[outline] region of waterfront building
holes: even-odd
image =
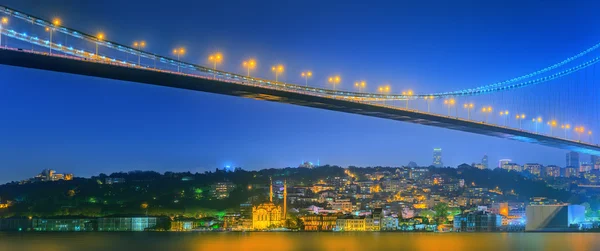
[[[502,216],[500,215],[484,211],[476,211],[474,212],[469,212],[457,215],[454,216],[454,231],[459,232],[489,232],[498,231],[500,226],[502,225]]]
[[[581,223],[585,221],[585,207],[580,205],[573,205],[564,204],[560,205],[530,205],[526,207],[526,215],[527,221],[525,231],[567,231],[579,228]]]
[[[6,218],[0,218],[0,231],[26,231],[31,229],[32,227],[32,218],[30,217],[10,217]]]
[[[344,215],[346,216],[337,217],[335,229],[337,231],[366,231],[366,223],[365,216]]]
[[[397,217],[390,216],[386,216],[381,219],[381,231],[396,231],[398,228],[398,223],[399,221]]]
[[[320,214],[322,215],[305,215],[300,217],[303,223],[303,231],[332,231],[335,229],[337,220],[339,216],[334,214],[332,215],[326,215]]]
[[[270,190],[269,195],[270,201],[261,204],[252,208],[253,229],[258,230],[265,230],[271,228],[275,228],[283,226],[285,221],[287,205],[287,186],[286,182],[284,182],[284,197],[283,202],[284,206],[283,211],[281,206],[276,206],[273,202],[273,184],[271,180],[270,186]]]
[[[70,232],[85,231],[94,231],[94,225],[95,221],[94,218],[82,217],[75,218],[71,217],[54,217],[52,218],[36,218],[32,219],[32,229],[35,231],[66,231]]]
[[[433,166],[439,168],[443,167],[442,156],[442,149],[440,148],[434,148],[433,153]]]
[[[108,217],[102,217],[97,219],[98,231],[143,231],[155,228],[157,224],[166,219],[150,216],[110,216]]]
[[[196,219],[192,218],[177,218],[172,221],[171,222],[171,226],[170,231],[192,231],[190,230],[196,229],[200,227],[199,223]]]

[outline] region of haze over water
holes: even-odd
[[[591,233],[445,233],[378,233],[374,232],[364,233],[333,233],[329,232],[309,233],[261,232],[235,233],[163,233],[153,232],[131,233],[95,233],[0,233],[0,250],[30,250],[67,251],[84,250],[88,251],[103,250],[222,250],[272,250],[285,251],[318,250],[420,250],[424,251],[435,250],[571,250],[575,251],[592,250],[600,245],[600,239],[597,234]]]

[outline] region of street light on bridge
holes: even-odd
[[[538,119],[533,118],[535,119],[531,119],[533,120],[531,121],[535,123],[535,132],[538,133],[538,124],[542,122],[543,121],[541,117],[536,118]]]
[[[550,127],[550,136],[553,136],[553,128],[557,126],[557,122],[556,120],[552,120],[547,123]]]
[[[173,52],[176,56],[177,54],[177,61],[178,59],[177,66],[178,72],[180,72],[180,57],[185,54],[185,49],[181,47],[179,48],[177,48],[173,50]]]
[[[308,78],[311,77],[312,77],[312,72],[310,71],[305,71],[307,72],[302,72],[301,75],[301,77],[305,78],[306,86],[307,88],[308,86]]]
[[[242,66],[247,69],[247,76],[250,77],[250,71],[255,69],[257,64],[255,59],[248,59],[247,61],[243,61]]]
[[[366,81],[358,81],[357,82],[356,81],[354,85],[358,90],[360,94],[362,91],[366,86]]]
[[[565,130],[564,131],[564,135],[565,139],[568,139],[567,134],[567,132],[570,128],[570,124],[563,124],[565,125],[561,125],[561,129]]]
[[[585,132],[585,128],[582,126],[578,127],[576,127],[573,129],[577,132],[578,136],[578,141],[581,141],[581,134]]]
[[[520,121],[519,122],[519,129],[522,129],[522,120],[526,118],[525,114],[520,114],[522,115],[516,115],[516,120]]]
[[[133,45],[135,46],[133,47],[139,51],[146,46],[146,45],[145,41],[139,41],[141,42],[135,41],[134,41]],[[141,52],[138,52],[138,67],[141,63]]]
[[[589,142],[593,144],[592,133],[592,132],[590,129],[588,132],[589,139],[587,140],[591,141]]]
[[[474,104],[472,103],[467,103],[469,104],[464,104],[463,106],[466,110],[467,108],[468,114],[468,120],[470,120],[470,117],[471,111],[474,107]]]
[[[380,86],[378,89],[379,93],[383,95],[384,94],[385,94],[389,93],[391,89],[389,85],[384,85],[386,86]],[[383,101],[383,104],[385,104],[385,98]]]
[[[277,82],[278,82],[278,78],[279,74],[282,74],[283,73],[285,69],[283,65],[277,65],[272,67],[272,71],[275,73],[276,81]]]
[[[1,37],[2,39],[2,32],[1,34],[3,27],[3,25],[7,25],[8,23],[8,18],[6,17],[2,17],[0,21],[0,47],[2,46],[2,42]]]
[[[447,105],[448,107],[448,116],[450,116],[450,111],[451,107],[455,105],[455,99],[451,98],[449,99],[444,100],[444,105]]]
[[[501,111],[500,114],[501,118],[503,116],[505,117],[505,121],[504,125],[506,128],[508,121],[509,115],[509,111],[507,110],[503,111]]]
[[[328,82],[333,85],[333,89],[334,91],[336,90],[336,86],[341,82],[341,80],[340,76],[333,76],[328,79]]]
[[[413,95],[413,91],[411,90],[407,90],[409,91],[402,92],[402,95],[406,96],[406,109],[408,109],[409,97],[411,97]]]
[[[97,42],[95,44],[95,58],[98,59],[98,43],[103,40],[105,35],[102,33],[98,33],[96,36]]]
[[[485,115],[485,121],[487,124],[488,120],[488,116],[492,111],[492,107],[490,106],[486,107],[484,107],[483,106],[482,111]]]
[[[57,18],[54,18],[52,22],[53,27],[51,28],[45,28],[47,29],[45,30],[50,32],[49,47],[50,52],[48,53],[52,54],[52,42],[53,30],[60,25],[61,25],[61,20]]]
[[[211,55],[209,55],[208,60],[213,63],[214,77],[215,79],[216,77],[217,64],[219,64],[222,62],[223,58],[222,54],[219,52],[216,53]]]
[[[429,114],[430,110],[430,100],[431,102],[434,98],[434,96],[432,95],[429,96],[425,96],[424,100],[425,98],[427,105],[427,111]]]

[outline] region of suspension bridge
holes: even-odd
[[[50,21],[0,5],[0,13],[5,14],[0,23],[0,64],[74,74],[157,85],[285,103],[439,127],[543,145],[593,155],[600,155],[600,147],[594,139],[593,130],[599,121],[600,105],[597,99],[600,89],[596,86],[595,65],[600,59],[595,53],[600,44],[596,44],[568,58],[539,70],[503,81],[467,89],[433,93],[416,93],[409,89],[394,95],[388,86],[379,86],[376,92],[364,92],[365,81],[354,82],[358,92],[335,88],[341,81],[341,76],[333,76],[326,80],[333,85],[333,89],[308,86],[309,71],[300,73],[306,80],[306,84],[296,84],[278,81],[278,74],[284,71],[283,66],[275,66],[271,69],[275,75],[275,80],[251,77],[249,72],[256,65],[253,60],[244,61],[243,66],[247,68],[247,75],[216,69],[222,55],[218,54],[208,56],[214,67],[188,63],[179,59],[186,52],[180,47],[173,51],[177,59],[145,51],[143,41],[137,42],[130,46],[107,40],[102,33],[93,35],[63,26],[58,18]],[[538,98],[535,94],[540,87],[552,95]],[[578,110],[574,107],[587,107]],[[66,35],[58,38],[57,34]]]

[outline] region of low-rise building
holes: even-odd
[[[560,205],[530,205],[526,207],[526,215],[527,221],[525,229],[527,231],[566,231],[573,228],[578,228],[581,223],[585,221],[585,210],[584,206],[578,205],[573,205],[564,204]]]
[[[98,231],[144,231],[150,229],[155,228],[162,219],[158,217],[146,216],[111,216],[107,217],[102,217],[97,219]]]
[[[337,220],[339,215],[305,215],[300,217],[303,223],[303,231],[331,231],[335,229]]]
[[[500,226],[502,226],[502,216],[497,214],[491,213],[484,211],[477,211],[473,212],[469,212],[457,215],[454,216],[454,231],[459,232],[489,232],[498,231]]]
[[[70,217],[58,217],[54,218],[36,218],[32,219],[32,229],[36,231],[65,231],[69,232],[86,231],[95,231],[95,219],[86,217],[76,217],[78,218]]]
[[[335,231],[366,231],[366,221],[364,216],[345,215],[345,216],[338,217],[336,221]]]

